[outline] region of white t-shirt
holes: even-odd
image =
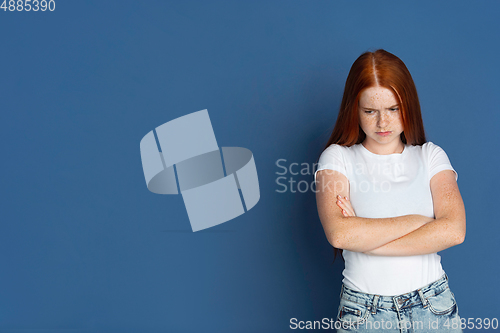
[[[453,170],[458,181],[458,174],[452,167],[447,155],[443,149],[431,142],[427,142],[421,146],[406,145],[402,153],[382,155],[372,153],[359,143],[349,147],[332,144],[323,151],[318,162],[318,168],[314,175],[315,179],[318,171],[325,169],[335,170],[345,175],[349,181],[349,197],[356,216],[370,218],[383,218],[414,214],[418,214],[434,218],[433,202],[430,187],[430,179],[437,173],[443,170]],[[345,264],[343,283],[348,287],[365,293],[391,296],[406,293],[420,288],[440,278],[444,273],[441,264],[441,258],[437,253],[411,256],[373,256],[358,252],[343,250]]]

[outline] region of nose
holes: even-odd
[[[389,115],[384,112],[378,112],[377,125],[378,127],[382,129],[386,129],[386,127],[389,123]]]

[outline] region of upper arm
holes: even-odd
[[[450,224],[450,228],[453,228],[453,234],[456,235],[456,240],[457,244],[462,243],[465,237],[466,223],[466,218],[464,204],[456,180],[454,170],[442,170],[435,174],[430,181],[430,187],[433,201],[434,213],[436,219],[446,219]]]
[[[335,232],[340,222],[344,217],[339,206],[336,203],[338,194],[344,197],[349,196],[349,183],[347,177],[338,171],[327,169],[317,171],[316,178],[316,196],[318,212],[325,234],[330,244],[336,247]]]

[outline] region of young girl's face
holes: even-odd
[[[397,100],[392,91],[383,87],[371,87],[366,89],[361,93],[359,103],[359,114],[360,126],[366,135],[367,144],[373,147],[379,145],[383,145],[389,148],[394,148],[401,143],[400,135],[403,131],[403,127],[400,108]]]

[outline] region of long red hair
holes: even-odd
[[[362,143],[366,137],[359,124],[358,105],[361,92],[366,88],[378,86],[385,87],[393,92],[400,106],[402,116],[403,130],[400,136],[403,143],[411,145],[423,145],[426,141],[425,134],[419,101],[416,88],[410,73],[404,63],[396,56],[382,49],[371,52],[366,52],[359,56],[353,64],[346,80],[344,93],[335,125],[331,135],[323,150],[332,144],[336,144],[349,147],[355,144]],[[334,261],[339,250],[334,247]]]

